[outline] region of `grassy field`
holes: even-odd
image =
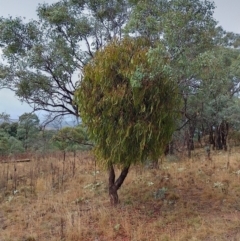
[[[78,154],[75,160],[68,154],[64,163],[61,156],[51,156],[42,159],[24,163],[0,163],[0,241],[42,241],[46,240],[87,241],[154,241],[158,240],[163,241],[171,240],[175,241],[218,240],[216,241],[226,240],[231,241],[240,239],[240,154],[237,149],[230,152],[215,152],[212,156],[212,161],[206,160],[204,153],[198,152],[189,160],[171,156],[162,160],[159,169],[150,169],[140,166],[132,167],[122,187],[119,191],[120,205],[116,207],[111,207],[108,196],[107,183],[107,172],[96,167],[93,157],[88,153]]]

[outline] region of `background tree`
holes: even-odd
[[[52,139],[55,134],[56,134],[57,130],[53,129],[44,128],[40,127],[34,136],[34,139],[32,143],[31,144],[31,150],[40,157],[44,158],[48,156],[49,153],[56,151],[56,148],[52,142]]]
[[[4,112],[3,111],[0,115],[0,123],[9,123],[10,121],[10,115]]]
[[[3,156],[7,155],[10,147],[9,139],[9,135],[3,131],[0,131],[0,152],[1,156]]]
[[[217,149],[227,149],[227,145],[226,141],[228,130],[228,126],[233,123],[230,117],[232,114],[234,103],[235,95],[239,90],[238,81],[239,83],[239,75],[236,70],[233,70],[233,66],[235,65],[240,53],[238,50],[219,47],[215,47],[210,51],[201,54],[196,61],[196,76],[198,76],[198,90],[195,94],[191,96],[191,100],[190,104],[192,109],[194,108],[198,115],[196,119],[196,124],[195,128],[201,129],[201,132],[210,135],[209,144],[213,144],[213,147]]]
[[[19,117],[19,122],[17,131],[17,135],[18,139],[22,141],[25,151],[26,151],[30,148],[31,144],[33,144],[39,130],[39,119],[36,114],[30,113],[25,113]]]
[[[194,138],[196,138],[196,133],[201,134],[210,134],[212,127],[220,132],[214,134],[219,136],[222,131],[218,128],[227,119],[222,117],[226,114],[233,95],[239,91],[239,76],[237,68],[238,49],[232,50],[239,46],[239,34],[225,32],[221,27],[217,27],[217,23],[213,16],[215,6],[212,1],[187,0],[157,1],[146,1],[136,1],[125,29],[127,33],[144,36],[152,40],[160,39],[168,50],[171,60],[172,74],[179,87],[183,102],[182,117],[178,124],[177,131],[183,133],[184,138],[180,141],[187,146],[189,158],[191,155],[191,151],[194,147]],[[176,140],[181,136],[180,133],[175,133]],[[218,143],[219,148],[222,148],[222,144]],[[206,66],[208,66],[208,74],[206,71]]]
[[[1,129],[5,132],[9,134],[11,136],[16,137],[17,135],[18,122],[2,122],[4,123],[0,124],[0,129]]]
[[[95,144],[95,153],[100,163],[109,169],[109,193],[111,204],[118,204],[118,196],[117,191],[121,186],[127,175],[130,165],[138,162],[142,162],[149,158],[156,159],[162,154],[166,144],[171,137],[177,115],[177,110],[180,102],[178,98],[178,89],[171,78],[171,70],[169,64],[169,57],[161,43],[155,46],[151,46],[151,42],[143,38],[132,39],[128,38],[121,41],[115,40],[104,49],[97,52],[95,56],[84,69],[84,76],[76,93],[76,101],[80,108],[80,112],[83,122],[86,126],[90,137]],[[122,168],[121,175],[115,180],[114,164]]]
[[[10,145],[9,144],[8,154],[15,155],[19,154],[24,152],[25,150],[23,146],[22,142],[15,137],[14,136],[10,136],[8,140]]]
[[[6,157],[7,155],[14,154],[22,153],[24,150],[24,149],[21,142],[16,138],[17,134],[18,123],[16,122],[11,122],[10,115],[5,113],[1,113],[3,114],[0,114],[0,154],[5,156]]]
[[[26,102],[33,107],[33,111],[43,110],[50,114],[46,119],[46,123],[60,116],[70,115],[78,117],[78,109],[76,104],[73,100],[73,96],[76,89],[77,76],[87,61],[93,57],[95,51],[99,49],[103,46],[115,36],[121,36],[123,27],[128,17],[128,12],[129,6],[126,0],[103,1],[89,0],[87,1],[63,0],[50,5],[46,4],[39,5],[37,11],[39,19],[27,22],[20,18],[0,18],[0,45],[3,51],[3,55],[5,62],[0,65],[0,88],[4,87],[13,90],[20,100]]]
[[[24,149],[22,145],[21,141],[20,141],[16,138],[12,136],[11,136],[6,132],[2,129],[0,129],[0,155],[5,157],[8,156],[12,154],[18,154],[24,152]]]
[[[61,129],[54,135],[52,139],[54,143],[60,150],[67,151],[73,151],[80,150],[84,148],[90,148],[94,145],[89,142],[88,137],[86,131],[81,125],[78,126],[74,127],[65,127]]]
[[[164,0],[162,1],[151,1],[150,7],[148,9],[149,1],[136,1],[136,4],[133,8],[133,12],[130,17],[130,21],[127,23],[126,30],[129,33],[144,36],[151,39],[160,39],[168,51],[171,60],[170,64],[172,68],[172,75],[179,87],[180,92],[184,105],[181,111],[182,115],[182,121],[178,122],[177,130],[185,129],[188,134],[186,137],[187,146],[190,152],[192,147],[193,137],[195,129],[195,123],[196,113],[192,113],[188,108],[189,97],[197,90],[197,84],[198,80],[192,62],[197,58],[199,54],[211,49],[214,45],[214,36],[216,36],[216,22],[212,17],[214,8],[214,4],[210,1],[188,0],[174,0],[170,1]]]
[[[31,113],[26,113],[19,117],[19,122],[11,122],[10,114],[2,113],[0,116],[0,120],[2,119],[0,126],[0,155],[6,157],[17,154],[22,153],[25,151],[30,151],[44,158],[49,152],[53,152],[57,149],[63,150],[65,152],[73,151],[75,155],[77,150],[88,150],[92,148],[93,144],[89,140],[87,136],[86,130],[80,125],[73,127],[62,127],[58,125],[50,128],[45,128],[39,124],[39,119],[35,114]],[[56,118],[53,122],[57,121]]]

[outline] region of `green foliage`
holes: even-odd
[[[52,152],[56,150],[56,147],[53,145],[52,140],[53,136],[56,134],[56,130],[40,129],[34,135],[34,140],[32,140],[30,147],[33,152],[43,155],[47,155],[47,153]]]
[[[205,47],[206,49],[212,41],[211,37],[215,35],[215,30],[216,22],[212,17],[214,8],[214,4],[210,1],[188,0],[174,0],[170,1],[164,0],[143,0],[134,2],[130,19],[127,23],[125,30],[128,33],[133,33],[153,39],[162,39],[164,43],[168,48],[172,55],[177,57],[178,53],[186,50],[186,47],[199,50],[204,47],[201,43],[205,42]]]
[[[39,123],[39,119],[35,114],[31,113],[26,113],[20,116],[19,122],[10,123],[10,116],[4,113],[2,115],[2,119],[9,122],[4,122],[0,124],[0,155],[4,155],[17,154],[26,151],[34,152],[38,154],[44,155],[48,153],[57,149],[67,151],[84,150],[88,150],[92,148],[93,144],[89,142],[85,129],[81,125],[74,127],[64,127],[58,131],[54,129],[48,129],[40,128]]]
[[[234,94],[239,91],[239,74],[235,67],[238,62],[239,65],[239,60],[240,52],[236,50],[224,48],[216,48],[211,51],[209,51],[199,55],[199,56],[196,60],[196,75],[202,80],[199,86],[199,90],[192,99],[196,103],[191,106],[195,106],[195,110],[196,110],[201,114],[201,118],[205,119],[208,125],[218,125],[224,120],[228,121],[228,123],[237,123],[231,115],[235,115],[237,105],[235,99]],[[198,101],[198,107],[195,105]]]
[[[10,145],[9,141],[9,137],[5,132],[1,131],[0,132],[0,153],[1,155],[5,155],[9,153],[8,152]]]
[[[10,146],[8,151],[10,154],[14,154],[23,153],[24,151],[24,149],[21,141],[12,136],[10,136],[9,139]]]
[[[18,124],[17,122],[9,123],[11,122],[2,122],[4,123],[0,124],[0,130],[2,130],[11,136],[15,137],[17,136],[17,132]]]
[[[149,157],[154,159],[161,155],[166,144],[171,137],[174,127],[175,121],[178,115],[177,110],[180,104],[178,96],[178,88],[171,79],[171,73],[169,65],[169,57],[161,43],[155,49],[147,39],[141,38],[133,39],[127,38],[122,41],[115,40],[102,50],[97,52],[94,58],[84,68],[84,77],[76,93],[76,99],[83,122],[87,127],[90,137],[96,145],[95,150],[97,157],[101,160],[103,165],[114,164],[119,164],[123,166],[138,162],[144,161]]]
[[[24,149],[22,145],[21,141],[17,140],[15,137],[11,136],[2,129],[0,129],[0,153],[1,155],[16,154],[21,153],[25,150]]]
[[[88,142],[88,138],[86,132],[86,130],[80,125],[78,126],[74,127],[65,127],[61,129],[53,136],[52,140],[54,144],[58,149],[62,150],[66,150],[70,151],[83,149],[84,145],[85,147],[86,145],[85,150],[87,146],[91,148],[92,144]]]
[[[34,140],[36,137],[39,130],[39,119],[36,114],[29,113],[25,113],[19,117],[19,122],[17,131],[17,135],[18,139],[22,141],[24,146],[25,150],[28,150],[31,145],[32,145]]]

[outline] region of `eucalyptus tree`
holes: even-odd
[[[201,124],[203,133],[205,128],[210,134],[210,138],[209,142],[218,149],[227,149],[226,137],[228,133],[229,125],[234,126],[236,122],[232,117],[236,116],[237,98],[236,94],[239,92],[239,83],[240,79],[239,70],[240,51],[236,49],[219,47],[217,47],[210,51],[206,52],[200,55],[196,62],[196,72],[200,81],[199,82],[199,90],[191,99],[196,103],[192,103],[192,108],[198,111],[198,125]]]
[[[203,128],[209,132],[211,128],[219,129],[219,128],[226,118],[223,116],[231,106],[233,93],[239,92],[238,56],[239,52],[235,48],[239,48],[240,39],[239,34],[232,33],[224,31],[221,27],[217,26],[217,22],[213,17],[215,6],[213,1],[203,0],[158,0],[156,1],[136,0],[129,20],[125,29],[128,34],[139,36],[145,36],[153,41],[157,39],[161,40],[166,47],[170,56],[171,60],[172,73],[179,88],[183,100],[182,119],[179,123],[177,130],[184,130],[189,154],[190,155],[193,148],[193,139],[196,132]],[[207,75],[205,65],[209,70]],[[216,109],[216,103],[218,103],[218,107]]]
[[[38,19],[27,21],[19,17],[15,18],[0,18],[0,47],[2,48],[4,60],[0,65],[0,88],[8,88],[14,91],[20,100],[26,102],[32,106],[34,111],[41,110],[47,111],[51,116],[48,117],[52,119],[60,116],[71,115],[78,117],[78,109],[76,104],[73,100],[74,91],[76,90],[77,75],[80,74],[83,67],[88,60],[94,56],[94,52],[102,47],[115,36],[121,37],[122,33],[122,29],[128,17],[129,4],[127,0],[100,1],[92,0],[62,0],[58,2],[50,5],[46,3],[39,5],[37,9]]]
[[[117,192],[127,175],[131,164],[144,161],[148,158],[157,159],[163,152],[166,144],[169,140],[173,132],[176,119],[178,115],[177,111],[180,103],[178,96],[178,88],[171,78],[171,69],[169,65],[169,55],[161,43],[154,45],[148,40],[144,38],[137,38],[135,39],[127,38],[121,41],[115,40],[108,45],[102,50],[98,51],[93,59],[84,68],[84,76],[76,93],[76,101],[78,104],[83,123],[86,125],[90,139],[95,143],[95,154],[98,159],[99,163],[108,168],[109,174],[109,193],[111,204],[117,204],[119,200]],[[122,168],[120,176],[116,179],[114,167],[115,165]]]
[[[172,69],[172,74],[177,84],[184,103],[182,111],[182,120],[179,124],[178,129],[184,128],[188,127],[188,149],[191,149],[192,140],[195,127],[196,112],[189,110],[188,105],[189,97],[198,90],[198,82],[193,64],[192,63],[198,56],[200,54],[211,49],[214,45],[214,38],[217,34],[216,27],[217,23],[213,18],[214,5],[212,1],[188,0],[165,0],[149,1],[144,0],[140,1],[137,1],[126,27],[126,31],[131,34],[145,36],[153,40],[160,39],[165,46],[170,56]]]

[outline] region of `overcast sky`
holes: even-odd
[[[240,0],[214,0],[216,7],[214,17],[225,30],[240,33]],[[43,1],[39,0],[0,0],[0,16],[6,17],[11,16],[15,17],[18,16],[24,17],[27,19],[32,19],[36,18],[36,9],[39,3],[52,3],[57,1],[55,0],[47,0]],[[11,118],[16,119],[25,112],[31,112],[31,108],[27,105],[19,102],[12,92],[8,90],[0,90],[0,113],[4,112],[11,115]]]

